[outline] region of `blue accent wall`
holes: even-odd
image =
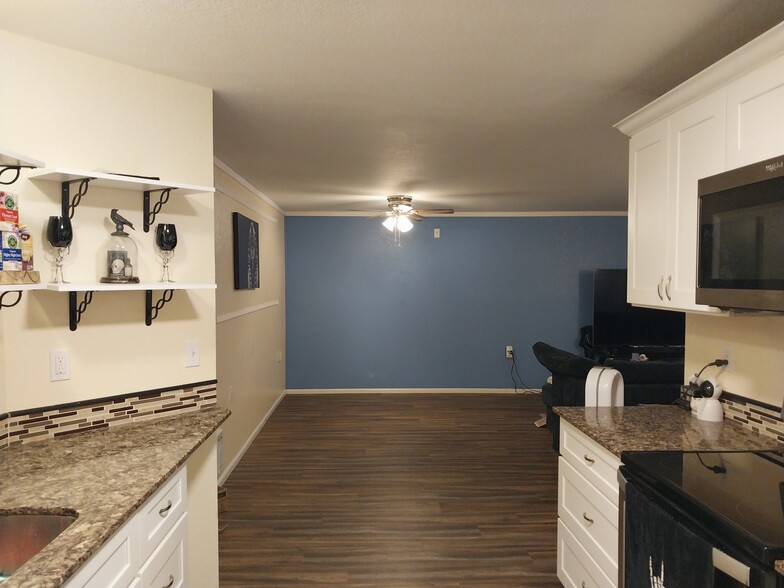
[[[381,226],[380,220],[351,217],[286,217],[286,387],[292,389],[373,388],[511,388],[510,361],[504,358],[504,346],[513,344],[520,375],[527,386],[540,387],[549,373],[535,359],[530,347],[538,340],[578,353],[579,326],[591,323],[591,271],[598,268],[622,268],[626,266],[626,217],[428,218],[400,237],[400,245],[396,247],[392,234]],[[433,237],[435,227],[442,231],[439,240]]]

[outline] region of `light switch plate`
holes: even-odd
[[[199,341],[187,341],[185,344],[185,367],[196,367],[200,365],[200,345]]]

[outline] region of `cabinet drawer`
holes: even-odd
[[[138,526],[135,518],[131,518],[109,539],[93,557],[88,560],[66,584],[66,588],[126,588],[136,576],[141,560],[138,549]]]
[[[563,522],[559,519],[558,523],[557,536],[558,547],[557,554],[557,576],[566,588],[616,588],[617,580],[610,579],[589,556]]]
[[[184,466],[169,480],[147,501],[139,512],[141,545],[140,544],[141,561],[145,561],[174,526],[186,509],[187,501],[187,479],[186,470]]]
[[[618,508],[588,482],[562,457],[559,461],[559,491],[558,514],[560,519],[569,529],[578,540],[585,550],[607,575],[617,576],[618,556]]]
[[[562,419],[560,431],[560,453],[577,471],[603,494],[617,507],[619,502],[619,490],[617,478],[617,472],[621,463],[618,458]]]
[[[183,514],[169,534],[141,569],[140,574],[141,581],[140,588],[184,588],[186,584],[185,574],[186,570],[186,552],[187,514]]]

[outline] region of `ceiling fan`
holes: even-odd
[[[438,209],[414,209],[412,203],[412,197],[403,195],[392,195],[387,198],[389,210],[379,215],[387,217],[382,223],[384,227],[391,231],[400,232],[408,232],[413,226],[412,221],[417,221],[426,220],[424,215],[441,214],[453,214],[455,210],[446,208]]]

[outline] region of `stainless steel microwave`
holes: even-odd
[[[701,179],[698,183],[699,227],[696,302],[726,309],[759,310],[784,312],[784,155]]]

